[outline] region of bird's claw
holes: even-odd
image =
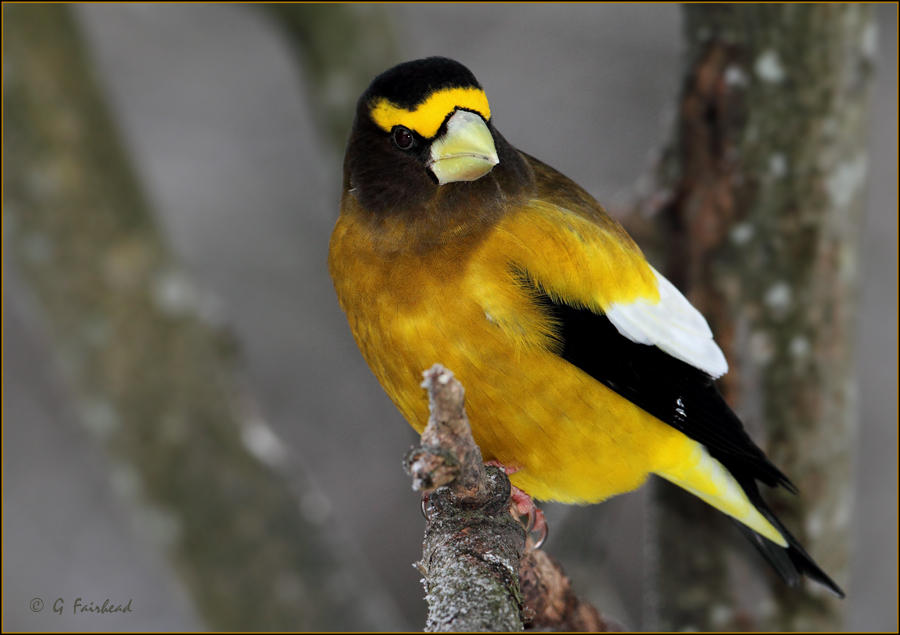
[[[543,511],[532,504],[531,508],[528,512],[528,517],[525,529],[527,540],[532,540],[529,550],[539,550],[546,540],[548,533],[548,526]],[[531,538],[530,534],[536,531],[538,535],[536,539]]]
[[[513,516],[520,519],[525,515],[527,520],[523,523],[527,537],[531,542],[529,550],[539,549],[545,543],[548,533],[548,528],[544,513],[535,504],[531,496],[515,486],[511,486],[510,502],[510,510]],[[538,535],[536,539],[531,539],[530,534],[536,531]]]

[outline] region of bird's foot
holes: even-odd
[[[544,543],[548,534],[548,527],[543,511],[536,506],[531,496],[515,486],[511,486],[511,511],[515,517],[526,517],[524,524],[527,537],[526,546],[529,551],[539,549]]]
[[[529,550],[538,550],[547,539],[548,529],[544,513],[536,506],[532,497],[522,490],[511,484],[510,500],[511,498],[510,513],[521,521],[522,516],[527,517],[523,524],[527,535],[526,545]],[[509,475],[519,471],[520,467],[504,465],[494,459],[485,463],[499,468]],[[534,538],[530,537],[531,532],[538,535]]]

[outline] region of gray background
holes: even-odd
[[[319,144],[299,73],[279,32],[253,8],[237,5],[92,5],[77,6],[101,79],[149,197],[179,259],[197,286],[217,296],[222,318],[240,340],[247,382],[267,420],[290,449],[293,465],[311,478],[394,601],[392,628],[420,629],[424,608],[417,573],[409,566],[420,554],[422,519],[399,459],[415,438],[364,365],[336,302],[325,265],[328,237],[337,213],[340,156]],[[119,492],[126,488],[100,448],[84,432],[46,343],[39,311],[13,271],[4,275],[3,627],[8,630],[166,630],[203,628],[158,542]],[[675,5],[387,5],[403,59],[443,53],[470,66],[488,92],[496,125],[511,142],[571,176],[613,209],[627,203],[665,136],[678,79],[680,23]],[[859,319],[860,439],[853,574],[848,582],[850,629],[896,630],[897,590],[897,109],[895,8],[879,7],[879,74],[872,121],[869,202],[862,253],[866,257]],[[630,563],[639,549],[642,494],[636,493],[605,503],[597,530],[609,546],[604,554],[586,554],[581,565],[617,581],[597,604],[627,624],[639,627],[639,574]],[[60,616],[29,611],[30,598],[106,598],[134,598],[135,613],[123,616]],[[552,520],[587,510],[548,506]],[[353,456],[353,471],[333,458]]]

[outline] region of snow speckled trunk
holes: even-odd
[[[376,626],[373,607],[382,598],[377,589],[366,589],[337,554],[327,511],[315,494],[307,496],[309,504],[297,504],[302,482],[285,478],[279,441],[245,407],[233,373],[233,345],[210,318],[209,306],[180,272],[165,244],[121,146],[67,5],[4,5],[4,241],[16,274],[26,282],[45,315],[50,338],[73,391],[82,399],[85,424],[110,452],[116,471],[111,477],[138,511],[138,524],[172,550],[177,568],[209,628],[235,630],[355,629]]]
[[[857,296],[858,244],[866,171],[866,125],[876,34],[871,8],[859,5],[687,5],[684,10],[688,65],[677,117],[675,139],[662,164],[662,183],[669,195],[655,216],[667,274],[707,316],[732,367],[719,386],[757,441],[800,489],[799,497],[775,491],[764,492],[776,513],[838,584],[847,584],[848,532],[852,515],[851,458],[857,424],[852,339]],[[770,571],[720,515],[670,486],[659,486],[654,538],[650,546],[657,588],[650,601],[661,629],[736,630],[825,630],[841,628],[842,604],[812,584],[790,590]]]

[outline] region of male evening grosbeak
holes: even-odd
[[[365,359],[397,407],[419,433],[429,417],[420,386],[422,371],[437,361],[453,371],[464,386],[472,431],[485,459],[509,466],[511,484],[538,499],[590,504],[639,487],[653,473],[681,487],[740,522],[749,538],[789,584],[796,584],[804,574],[842,596],[841,592],[767,507],[756,483],[796,489],[755,444],[717,391],[713,381],[727,371],[727,363],[704,318],[665,277],[649,265],[635,243],[585,190],[547,165],[512,146],[493,125],[487,97],[472,73],[457,61],[435,57],[400,64],[377,77],[360,98],[345,158],[341,212],[331,239],[329,265],[338,298]]]

